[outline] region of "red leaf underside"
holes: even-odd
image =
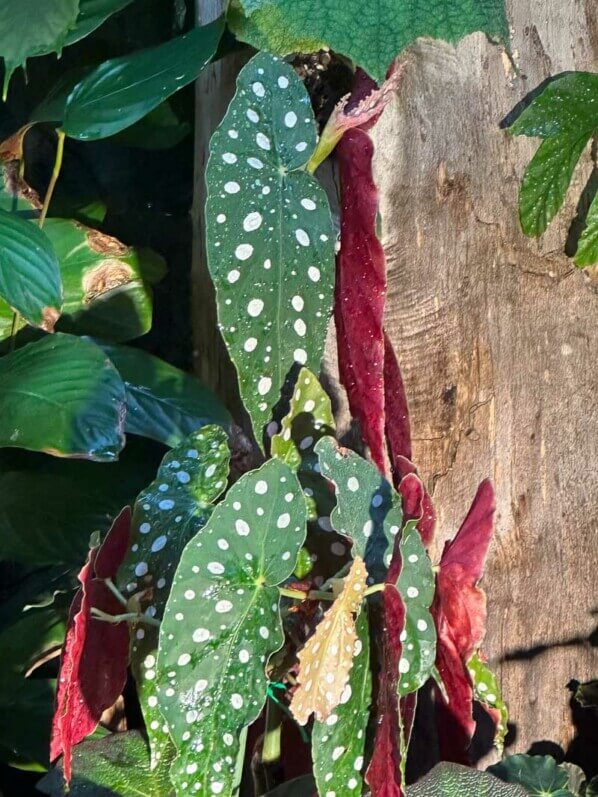
[[[492,535],[495,504],[493,487],[486,479],[479,487],[467,516],[453,540],[446,544],[440,563],[435,600],[432,609],[438,636],[436,663],[448,696],[448,705],[437,692],[438,727],[440,751],[443,759],[460,763],[468,763],[467,749],[475,729],[472,713],[473,705],[473,690],[466,663],[482,642],[485,633],[486,611],[485,593],[476,585],[482,576]]]
[[[64,754],[64,777],[68,784],[72,775],[72,748],[95,730],[103,712],[113,704],[122,692],[127,676],[129,629],[126,622],[112,624],[93,618],[91,612],[92,606],[112,616],[123,612],[123,607],[106,585],[104,579],[115,575],[128,547],[130,523],[130,509],[125,509],[115,520],[102,546],[91,549],[86,562],[78,576],[81,586],[72,603],[62,655],[51,738],[50,760]],[[98,571],[102,573],[102,578],[97,578]]]

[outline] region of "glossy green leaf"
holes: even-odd
[[[574,169],[588,141],[588,135],[584,134],[574,141],[566,134],[543,141],[525,171],[520,191],[519,208],[521,227],[527,236],[539,236],[543,234],[563,203]]]
[[[44,231],[51,244],[59,264],[64,293],[63,314],[57,325],[58,330],[73,333],[95,335],[107,341],[118,342],[135,338],[150,330],[152,318],[152,285],[163,277],[165,270],[164,260],[149,249],[127,247],[116,239],[68,219],[49,218],[44,225]],[[29,219],[31,227],[35,229],[38,207],[24,183],[16,182],[7,167],[0,169],[0,209],[13,212],[21,219]],[[10,335],[14,312],[0,299],[0,340]]]
[[[181,558],[161,625],[158,661],[159,704],[178,752],[170,774],[178,792],[188,791],[232,796],[240,732],[258,717],[266,700],[267,680],[265,669],[269,656],[281,647],[283,640],[277,585],[290,577],[305,536],[305,506],[296,476],[284,463],[271,459],[258,470],[246,474],[231,488],[225,500],[216,506],[209,521],[187,545]]]
[[[151,598],[144,601],[144,610],[152,617],[162,618],[174,574],[183,549],[189,540],[210,516],[211,505],[226,488],[230,455],[225,432],[218,426],[208,426],[192,434],[164,457],[155,480],[138,496],[134,509],[131,528],[131,547],[118,573],[117,584],[124,595],[131,596],[152,588]],[[146,724],[152,755],[152,766],[156,766],[167,753],[170,746],[169,737],[157,706],[155,668],[158,645],[158,629],[154,626],[140,623],[134,631],[131,646],[131,665],[137,682],[140,701]]]
[[[0,447],[16,447],[63,456],[80,457],[101,461],[110,461],[116,459],[125,442],[123,429],[126,407],[125,387],[117,371],[100,349],[89,341],[57,332],[0,358]]]
[[[568,788],[569,774],[565,768],[558,765],[556,761],[550,756],[535,756],[520,754],[507,757],[487,770],[497,777],[507,783],[520,785],[530,797],[575,797]]]
[[[131,4],[132,0],[79,0],[79,11],[75,26],[68,34],[65,41],[65,46],[73,44],[89,35],[107,20],[111,16]]]
[[[322,356],[332,299],[334,275],[334,233],[326,194],[316,181],[304,170],[316,144],[316,128],[308,94],[292,67],[277,58],[260,52],[241,72],[237,81],[237,91],[222,122],[212,138],[207,173],[208,195],[207,212],[208,264],[216,287],[220,328],[238,372],[242,399],[249,413],[258,443],[294,361],[317,370]]]
[[[520,218],[523,231],[529,236],[539,236],[544,232],[562,204],[576,164],[587,143],[598,128],[598,74],[583,72],[573,72],[562,75],[549,82],[522,112],[509,129],[513,135],[537,136],[544,139],[525,172],[520,194]]]
[[[456,42],[469,33],[481,31],[506,43],[509,39],[504,0],[424,0],[381,0],[375,3],[364,4],[358,0],[301,0],[239,0],[252,25],[245,33],[258,32],[257,40],[252,37],[250,43],[280,54],[287,54],[304,48],[306,40],[325,43],[332,49],[349,57],[379,82],[384,80],[387,70],[396,56],[415,39],[424,36]]]
[[[63,564],[77,569],[87,556],[90,537],[95,530],[104,535],[122,507],[133,502],[138,493],[153,478],[163,450],[156,444],[130,437],[117,462],[100,463],[63,459],[16,449],[0,449],[0,493],[3,497],[0,503],[0,559],[35,564]],[[31,484],[35,484],[36,501],[31,501]]]
[[[331,437],[325,437],[316,446],[322,474],[334,483],[337,503],[330,519],[333,529],[353,540],[352,555],[363,557],[369,572],[368,582],[373,583],[382,579],[388,565],[394,539],[401,529],[402,517],[400,501],[389,484],[380,474],[376,467],[352,451],[339,447]]]
[[[367,613],[362,611],[356,622],[359,650],[354,659],[347,686],[340,703],[324,724],[315,720],[312,733],[312,756],[314,764],[314,771],[319,794],[334,793],[338,795],[361,795],[363,787],[363,768],[366,744],[366,732],[372,695],[372,681],[370,665],[370,645]]]
[[[579,240],[577,251],[574,260],[575,264],[580,267],[590,266],[598,263],[598,192],[594,197],[587,214],[586,221],[586,225]]]
[[[436,630],[434,621],[429,610],[434,598],[435,588],[435,578],[431,563],[417,527],[417,521],[408,521],[403,529],[399,546],[402,564],[397,586],[406,610],[404,630],[401,635],[402,651],[399,667],[398,691],[400,696],[404,696],[421,688],[431,676],[435,661],[436,649]],[[398,510],[394,509],[389,515],[388,522],[398,524],[403,517],[392,518]]]
[[[223,30],[223,21],[220,19],[209,25],[196,28],[184,35],[170,40],[161,45],[105,62],[95,69],[74,87],[67,100],[62,127],[67,136],[83,140],[99,139],[113,135],[133,124],[159,105],[168,97],[195,79],[214,55]]]
[[[508,710],[502,698],[497,678],[480,656],[477,651],[467,663],[473,686],[475,699],[498,713],[499,719],[496,730],[495,739],[495,744],[501,756],[504,748],[504,742],[508,729]]]
[[[11,76],[15,69],[24,65],[27,58],[52,52],[60,52],[65,43],[68,32],[75,25],[79,7],[79,0],[45,0],[41,3],[37,0],[20,0],[0,3],[0,55],[4,60],[5,71],[3,100],[5,99]]]
[[[213,423],[229,428],[232,421],[229,413],[216,396],[198,380],[164,361],[141,350],[123,346],[103,346],[104,350],[119,372],[125,384],[127,393],[127,405],[126,432],[148,437],[172,447],[178,444],[187,436],[202,426]]]
[[[482,772],[474,769],[451,763],[441,763],[436,766],[423,778],[415,784],[407,788],[407,797],[527,797],[524,789],[516,785],[508,785],[487,772]]]
[[[166,758],[156,770],[150,771],[147,744],[138,730],[108,735],[104,739],[84,741],[73,749],[73,776],[68,797],[173,797],[175,791],[169,781],[168,771],[170,760]],[[61,797],[64,793],[64,781],[60,763],[36,784],[39,791],[51,797]]]
[[[120,132],[112,139],[115,144],[147,150],[157,150],[168,149],[177,145],[191,133],[192,127],[188,122],[180,120],[173,110],[169,102],[164,102],[132,126]]]
[[[61,277],[57,257],[51,241],[43,230],[18,216],[0,209],[0,296],[30,324],[48,331],[52,331],[62,309],[62,290]]]

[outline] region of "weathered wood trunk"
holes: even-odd
[[[515,727],[510,751],[523,751],[546,739],[568,750],[575,734],[566,686],[570,679],[598,676],[598,660],[588,640],[595,627],[598,507],[596,475],[598,456],[597,282],[593,273],[576,271],[562,251],[578,195],[593,166],[587,152],[564,210],[540,242],[524,238],[518,225],[517,198],[521,175],[536,146],[527,139],[511,139],[498,125],[515,104],[547,77],[569,69],[598,69],[598,11],[595,0],[511,0],[508,8],[519,78],[500,49],[476,33],[456,48],[427,41],[416,46],[399,95],[375,129],[384,241],[389,262],[388,328],[400,358],[411,406],[415,458],[439,511],[438,554],[442,541],[456,531],[482,478],[492,476],[497,492],[497,531],[484,584],[488,595],[487,653],[501,681]],[[215,333],[215,313],[205,308],[209,289],[200,226],[195,247],[195,345],[199,373],[213,386],[231,396],[231,369]],[[236,56],[206,71],[198,83],[196,221],[205,198],[202,174],[209,137],[234,89],[234,76],[241,64]],[[335,361],[333,340],[325,358],[329,366]]]
[[[512,751],[526,751],[533,743],[548,739],[567,750],[575,734],[566,686],[571,678],[585,679],[598,676],[598,659],[588,640],[596,626],[596,570],[598,559],[598,408],[597,327],[598,299],[595,275],[575,270],[562,251],[580,192],[592,169],[588,150],[564,210],[540,242],[523,237],[518,224],[517,199],[521,175],[537,144],[499,130],[500,121],[529,92],[549,76],[570,69],[598,69],[598,6],[594,0],[559,2],[512,0],[508,9],[520,78],[515,75],[505,57],[481,35],[469,36],[456,50],[439,42],[416,45],[401,91],[375,130],[384,240],[389,265],[388,328],[401,362],[411,409],[415,459],[439,510],[439,543],[457,529],[482,478],[491,476],[497,491],[497,530],[484,583],[488,596],[487,653],[500,678],[515,728]]]

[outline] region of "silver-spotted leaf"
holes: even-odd
[[[180,560],[161,625],[157,675],[159,704],[178,752],[170,774],[178,792],[232,796],[241,731],[257,718],[266,700],[268,682],[265,669],[269,656],[283,644],[277,585],[290,577],[305,536],[305,505],[296,475],[283,463],[274,459],[265,463],[259,470],[245,474],[229,491],[225,500],[216,506],[208,522],[187,545]]]
[[[497,719],[494,743],[501,754],[504,748],[504,741],[507,733],[508,713],[507,706],[503,700],[496,675],[491,671],[477,651],[467,663],[468,670],[472,680],[475,699],[490,709]]]
[[[175,570],[185,545],[209,517],[212,504],[226,487],[230,454],[225,433],[219,426],[207,426],[192,434],[164,457],[154,482],[139,495],[135,504],[131,528],[131,546],[118,574],[117,583],[122,593],[128,597],[150,590],[142,605],[146,613],[158,619],[162,618]],[[141,623],[133,630],[131,648],[131,664],[137,682],[141,707],[145,718],[152,756],[152,766],[156,766],[169,746],[169,737],[157,705],[155,668],[158,645],[158,629],[154,626]]]
[[[436,645],[436,631],[434,622],[429,610],[434,598],[435,586],[435,578],[431,563],[417,527],[417,519],[405,523],[400,540],[401,570],[397,583],[397,587],[405,607],[405,626],[401,635],[402,653],[399,665],[399,674],[398,691],[400,696],[404,696],[421,688],[431,676],[435,661]],[[389,516],[389,520],[396,509]]]
[[[390,485],[380,474],[376,467],[352,451],[339,447],[331,437],[325,437],[316,446],[322,474],[334,483],[337,503],[331,515],[331,524],[334,529],[353,540],[353,555],[364,558],[369,574],[369,582],[382,580],[388,565],[394,539],[401,529],[402,517],[400,500]],[[393,521],[387,523],[387,517],[394,506]]]
[[[413,785],[407,788],[407,797],[526,797],[527,792],[520,785],[504,783],[489,772],[482,772],[472,768],[450,763],[444,762],[437,765],[424,777]]]
[[[370,645],[367,613],[362,612],[356,622],[357,639],[355,656],[348,683],[338,706],[325,722],[315,721],[312,732],[312,755],[318,792],[321,796],[331,791],[338,795],[361,794],[363,785],[362,773],[365,753],[366,729],[372,696],[372,681],[370,665]]]
[[[307,91],[292,68],[282,60],[261,52],[241,71],[237,83],[237,91],[222,122],[211,141],[207,177],[208,191],[207,214],[208,265],[216,288],[221,331],[239,375],[241,395],[249,413],[258,442],[262,444],[262,432],[288,373],[295,361],[317,370],[321,359],[332,301],[334,274],[334,233],[327,197],[315,179],[304,170],[316,144],[316,127]]]
[[[335,426],[330,399],[313,373],[306,368],[301,368],[293,391],[288,414],[282,419],[280,431],[271,438],[271,454],[287,463],[293,470],[297,471],[306,496],[309,520],[314,520],[324,516],[327,528],[332,505],[330,492],[327,483],[321,476],[315,446],[322,437],[334,434]]]

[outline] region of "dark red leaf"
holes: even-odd
[[[62,653],[51,738],[50,760],[64,754],[64,776],[67,783],[71,780],[72,748],[95,730],[105,709],[112,706],[122,692],[126,681],[129,643],[129,628],[126,621],[114,624],[96,619],[90,614],[93,607],[113,616],[123,612],[122,606],[103,580],[114,575],[126,553],[124,541],[129,539],[130,509],[119,513],[102,546],[91,549],[87,561],[78,576],[81,586],[71,605],[66,637]],[[102,572],[102,578],[97,578],[98,572]]]
[[[399,661],[401,657],[402,645],[400,637],[405,621],[405,608],[398,591],[392,586],[388,586],[383,593],[382,619],[377,624],[384,628],[384,632],[380,636],[380,668],[376,706],[377,723],[372,756],[366,772],[365,779],[371,790],[372,797],[403,797],[401,779],[399,739],[400,730],[398,696]]]
[[[384,365],[383,319],[386,293],[386,264],[383,248],[376,234],[378,195],[372,174],[373,143],[367,134],[358,128],[346,132],[337,148],[341,193],[341,248],[337,257],[335,316],[337,331],[340,377],[347,393],[352,415],[359,421],[363,438],[376,465],[383,474],[389,472],[385,450]]]
[[[126,554],[130,543],[131,507],[124,507],[114,521],[99,549],[95,562],[95,574],[97,578],[103,579],[116,577],[116,573]]]
[[[468,514],[453,540],[446,543],[437,577],[436,595],[432,609],[438,636],[436,663],[449,699],[446,705],[441,695],[437,694],[439,743],[442,759],[467,764],[467,749],[475,728],[472,712],[473,704],[473,690],[466,663],[482,642],[485,633],[486,611],[485,593],[476,585],[482,576],[486,558],[492,535],[495,504],[493,488],[489,480],[485,480],[479,487]]]
[[[404,475],[401,458],[409,463],[412,458],[412,452],[409,409],[403,381],[397,357],[388,335],[384,332],[384,373],[385,395],[385,429],[389,447],[390,458],[393,469],[393,474],[399,482]]]

